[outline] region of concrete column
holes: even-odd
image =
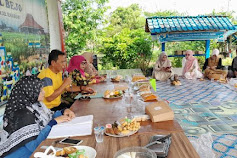
[[[58,10],[58,0],[45,0],[47,1],[48,15],[49,28],[50,40],[50,50],[55,49],[61,50],[61,41],[60,32]]]

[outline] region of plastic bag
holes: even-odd
[[[212,150],[212,145],[213,141],[211,133],[208,133],[200,135],[200,137],[198,138],[193,137],[189,137],[189,139],[193,146],[197,152],[199,154],[200,158],[215,158],[215,155],[213,151]]]

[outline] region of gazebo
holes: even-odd
[[[162,51],[165,51],[165,43],[175,41],[206,41],[205,57],[208,58],[210,55],[210,40],[213,39],[219,42],[224,42],[227,38],[229,36],[237,32],[237,26],[232,24],[228,17],[224,16],[171,16],[167,17],[152,17],[146,18],[146,22],[145,31],[150,32],[153,40],[158,40],[162,45]],[[181,55],[170,55],[169,57],[183,56]]]

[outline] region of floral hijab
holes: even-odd
[[[52,118],[53,112],[46,108],[46,106],[42,103],[38,102],[38,98],[40,91],[43,86],[42,81],[35,75],[31,76],[26,76],[20,79],[15,85],[13,89],[7,104],[6,107],[3,119],[3,131],[1,131],[0,148],[0,158],[4,154],[8,154],[23,146],[27,143],[35,139],[43,128],[45,127]]]

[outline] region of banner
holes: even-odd
[[[20,68],[23,73],[28,70],[30,71],[34,68],[40,69],[45,62],[48,56],[49,50],[49,33],[48,20],[45,0],[0,0],[0,34],[2,35],[0,41],[0,46],[5,46],[7,54],[12,56],[13,60],[19,64],[20,64]]]
[[[42,70],[45,66],[47,59],[49,51],[49,33],[48,20],[45,0],[0,0],[0,82],[0,102],[7,100],[10,95],[13,85],[19,80],[20,76],[36,74]]]

